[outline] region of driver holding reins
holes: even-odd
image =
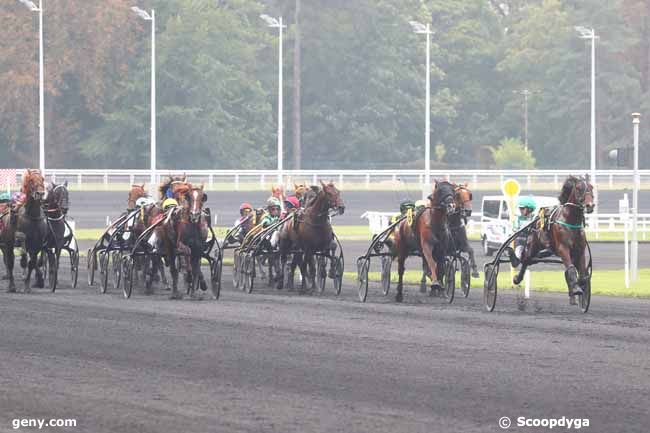
[[[536,203],[532,197],[521,197],[518,204],[519,210],[519,215],[513,224],[513,230],[517,231],[531,222],[534,217],[534,212],[536,209]],[[510,259],[513,267],[518,267],[521,262],[524,250],[527,240],[529,232],[529,228],[521,232],[514,240],[514,254],[511,254]]]

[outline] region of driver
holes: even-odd
[[[532,197],[521,197],[518,204],[519,210],[519,214],[513,225],[513,230],[518,231],[532,221],[536,207],[536,203]],[[514,240],[514,254],[511,255],[511,263],[513,267],[518,267],[522,259],[523,254],[530,228],[522,231]]]
[[[275,197],[272,197],[267,200],[266,204],[266,208],[267,212],[261,222],[263,228],[267,227],[278,221],[279,221],[281,210],[282,205],[279,199]]]

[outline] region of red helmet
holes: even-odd
[[[249,210],[253,210],[253,208],[251,204],[245,202],[241,204],[239,209],[240,211],[240,212],[247,209]]]
[[[300,204],[298,199],[294,196],[289,196],[285,201],[285,206],[289,208],[296,208],[296,209],[300,208]]]

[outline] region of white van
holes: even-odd
[[[488,256],[492,255],[512,233],[512,226],[509,220],[509,213],[507,197],[500,195],[498,196],[484,196],[482,202],[481,227],[481,237],[484,254]],[[555,206],[559,204],[557,198],[545,196],[532,196],[538,208]],[[515,210],[517,216],[519,211]]]

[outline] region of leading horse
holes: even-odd
[[[29,259],[24,255],[21,259],[21,266],[27,269],[24,281],[24,289],[25,293],[29,293],[32,289],[30,283],[32,271],[36,270],[37,286],[42,287],[43,283],[43,277],[41,272],[37,266],[38,255],[43,249],[48,232],[48,228],[46,220],[45,214],[42,208],[42,203],[45,196],[45,188],[43,176],[38,170],[31,170],[27,169],[23,176],[23,182],[21,191],[25,196],[25,202],[18,212],[17,219],[17,232],[16,236],[22,244]]]
[[[309,201],[304,210],[296,213],[281,229],[278,242],[281,261],[280,272],[278,276],[278,289],[283,289],[284,276],[288,255],[293,251],[301,251],[302,259],[295,258],[289,270],[290,275],[289,282],[293,281],[294,266],[299,263],[301,272],[303,276],[301,291],[305,291],[307,279],[311,280],[311,287],[315,289],[315,278],[314,253],[321,251],[332,252],[334,238],[330,220],[330,210],[334,210],[338,214],[344,214],[345,206],[339,191],[332,182],[326,184],[321,181],[321,187],[318,193]],[[309,265],[309,272],[306,271]]]
[[[433,192],[429,197],[429,206],[417,214],[412,225],[406,218],[399,224],[394,234],[394,247],[398,262],[398,273],[399,277],[397,287],[396,302],[403,302],[403,276],[405,269],[405,261],[411,251],[415,250],[420,251],[427,265],[427,271],[432,283],[431,288],[431,294],[440,292],[442,288],[439,279],[442,270],[438,265],[444,263],[444,257],[448,253],[450,242],[450,233],[448,225],[448,215],[454,212],[456,207],[454,199],[455,195],[455,186],[447,181],[436,181]]]
[[[585,223],[585,215],[593,212],[595,205],[594,200],[593,187],[586,178],[570,176],[564,182],[559,199],[560,205],[553,208],[541,208],[540,216],[530,229],[522,255],[521,266],[518,273],[513,279],[513,284],[519,284],[523,279],[527,268],[541,251],[547,250],[561,259],[565,268],[565,277],[571,302],[575,302],[575,296],[584,294],[583,287],[587,278],[587,267],[585,250],[588,246],[584,229]]]

